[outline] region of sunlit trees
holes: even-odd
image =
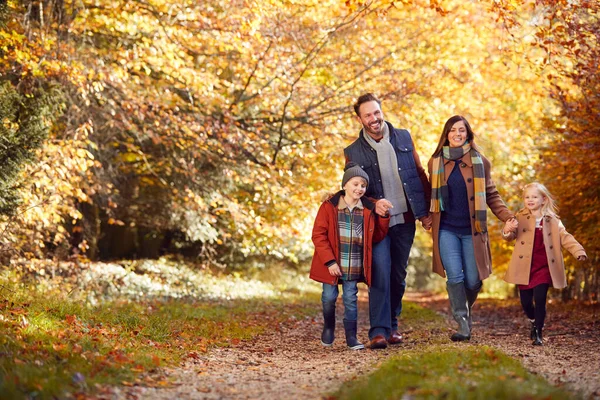
[[[544,51],[534,47],[536,27],[520,25],[514,14],[536,16],[536,6],[509,2],[418,1],[392,2],[332,1],[239,1],[175,2],[168,0],[100,1],[75,2],[12,1],[3,35],[0,74],[13,76],[13,86],[34,79],[59,86],[65,97],[64,113],[52,125],[49,140],[38,154],[40,161],[23,174],[30,184],[20,188],[25,205],[41,204],[22,215],[11,244],[33,254],[80,251],[90,258],[157,256],[161,251],[179,252],[230,265],[247,257],[273,256],[293,262],[312,253],[308,234],[322,193],[338,189],[343,160],[341,149],[359,134],[351,106],[357,96],[369,90],[384,99],[384,112],[393,123],[411,129],[423,161],[427,161],[445,120],[453,114],[464,114],[470,121],[487,156],[495,162],[494,178],[505,196],[516,194],[511,188],[534,177],[544,116],[554,116],[554,102],[549,98],[543,72],[531,54],[543,60]],[[421,249],[420,269],[428,269],[427,250]]]

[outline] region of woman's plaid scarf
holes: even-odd
[[[445,176],[444,164],[443,159],[454,160],[462,158],[465,154],[470,153],[473,166],[475,207],[475,230],[478,232],[483,232],[486,225],[487,206],[486,202],[485,179],[485,173],[482,158],[476,150],[472,149],[470,143],[466,142],[461,148],[454,148],[447,146],[443,147],[442,155],[438,156],[433,159],[431,182],[432,186],[432,191],[430,212],[439,212],[444,211],[444,206],[448,201],[448,188]]]

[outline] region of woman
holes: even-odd
[[[445,125],[436,150],[429,161],[428,166],[432,188],[431,207],[433,222],[433,271],[443,277],[447,277],[447,289],[453,316],[459,327],[458,331],[451,336],[452,341],[461,341],[471,339],[471,308],[482,286],[482,281],[491,274],[491,255],[486,220],[487,206],[503,222],[510,220],[509,226],[515,224],[514,215],[510,212],[501,198],[491,178],[491,164],[481,153],[474,141],[474,134],[468,122],[464,117],[456,115],[450,118]]]

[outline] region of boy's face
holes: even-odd
[[[356,200],[360,199],[364,194],[366,192],[367,184],[366,180],[363,177],[356,176],[347,181],[343,188],[345,192],[345,195],[350,197],[351,199]]]

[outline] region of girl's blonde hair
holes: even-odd
[[[558,207],[553,197],[550,193],[548,189],[542,184],[538,182],[534,182],[524,186],[523,191],[523,196],[527,190],[533,188],[537,190],[546,200],[541,209],[543,215],[549,215],[559,219],[558,211]],[[521,211],[525,211],[525,207],[524,209]]]

